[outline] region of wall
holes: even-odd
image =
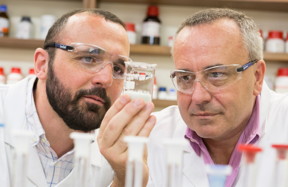
[[[35,37],[37,38],[39,30],[39,19],[42,14],[52,14],[59,16],[63,13],[69,10],[82,7],[82,3],[74,1],[62,1],[20,0],[2,0],[0,3],[7,3],[9,10],[9,14],[11,18],[14,28],[22,15],[27,15],[31,16],[36,29],[35,30]],[[188,7],[162,6],[160,8],[160,19],[162,20],[161,37],[161,45],[167,45],[167,40],[168,36],[173,35],[182,21],[189,15],[202,8]],[[137,23],[138,41],[139,43],[141,23],[145,16],[147,5],[124,4],[108,3],[100,3],[99,6],[104,9],[109,10],[116,14],[124,21]],[[261,29],[265,31],[272,29],[279,29],[284,31],[288,31],[288,26],[287,22],[288,18],[288,13],[276,12],[241,10],[251,17],[255,19]],[[23,71],[24,73],[28,72],[28,68],[33,66],[33,50],[20,50],[0,48],[0,65],[5,67],[7,73],[11,66],[18,65],[23,67]],[[152,56],[134,55],[130,55],[134,61],[144,61],[158,64],[156,73],[158,85],[172,87],[172,85],[169,76],[170,69],[173,69],[173,64],[171,58],[166,56]],[[288,62],[267,62],[268,67],[267,71],[267,75],[273,79],[278,67],[288,67]],[[15,33],[15,29],[12,29],[12,36]]]

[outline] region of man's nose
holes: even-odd
[[[113,67],[112,63],[106,63],[101,65],[95,74],[92,79],[92,83],[95,85],[99,85],[104,88],[109,87],[112,85],[113,81]]]
[[[201,104],[209,102],[211,99],[211,95],[207,88],[200,80],[196,79],[195,80],[193,86],[193,91],[191,95],[192,99],[192,102],[196,104]]]

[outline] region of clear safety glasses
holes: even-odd
[[[45,50],[49,48],[56,48],[61,49],[65,51],[71,52],[72,56],[72,60],[76,62],[77,66],[78,65],[87,71],[92,73],[96,73],[103,69],[106,65],[111,64],[113,69],[113,78],[116,79],[124,79],[125,73],[125,62],[128,61],[133,61],[128,57],[120,55],[115,55],[108,52],[104,49],[98,46],[90,44],[78,43],[72,43],[71,45],[67,45],[56,43],[50,43],[44,46]]]
[[[208,91],[212,93],[220,90],[232,84],[236,81],[240,79],[242,72],[249,68],[251,66],[258,62],[258,60],[252,60],[242,66],[238,64],[224,65],[219,65],[207,68],[201,71],[195,72],[184,70],[176,70],[172,71],[170,77],[176,89],[180,92],[187,94],[192,94],[194,90],[194,83],[198,81]]]

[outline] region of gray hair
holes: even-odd
[[[255,60],[255,59],[259,60],[263,59],[263,40],[260,34],[259,29],[256,24],[254,20],[247,16],[243,13],[233,10],[225,8],[210,8],[212,9],[208,9],[201,11],[197,12],[182,23],[177,32],[177,34],[185,27],[190,27],[202,24],[206,24],[212,23],[220,19],[226,18],[229,19],[233,20],[239,27],[243,41],[244,45],[248,51],[250,60]]]

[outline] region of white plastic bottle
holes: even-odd
[[[176,91],[174,88],[170,88],[169,90],[167,99],[170,100],[177,100],[177,96]]]
[[[135,24],[133,23],[126,22],[128,23],[125,23],[126,28],[128,36],[128,37],[130,44],[136,44],[136,39]]]
[[[163,100],[167,100],[168,99],[167,88],[165,87],[159,87],[158,98],[158,99]]]
[[[48,32],[50,28],[54,23],[56,20],[56,16],[47,14],[46,15],[42,15],[40,19],[41,20],[40,29],[40,39],[45,39]]]
[[[277,76],[275,80],[275,91],[279,93],[288,93],[288,68],[279,68],[278,71]]]
[[[0,67],[0,84],[6,84],[6,77],[4,72],[4,68],[2,67]]]
[[[12,84],[17,82],[23,79],[23,76],[21,72],[22,72],[21,69],[22,68],[16,67],[12,67],[11,70],[10,74],[8,74],[7,79],[7,84]]]
[[[35,71],[34,68],[30,68],[28,72],[27,77],[33,75],[35,75]]]
[[[267,52],[278,53],[282,53],[284,52],[284,48],[285,44],[283,38],[283,32],[281,31],[269,31],[268,36],[266,43],[265,48]]]
[[[31,18],[28,16],[22,16],[21,20],[18,25],[17,28],[16,38],[24,39],[28,39],[32,38],[32,25]]]
[[[285,52],[288,53],[288,32],[286,32],[286,36],[285,45]]]

